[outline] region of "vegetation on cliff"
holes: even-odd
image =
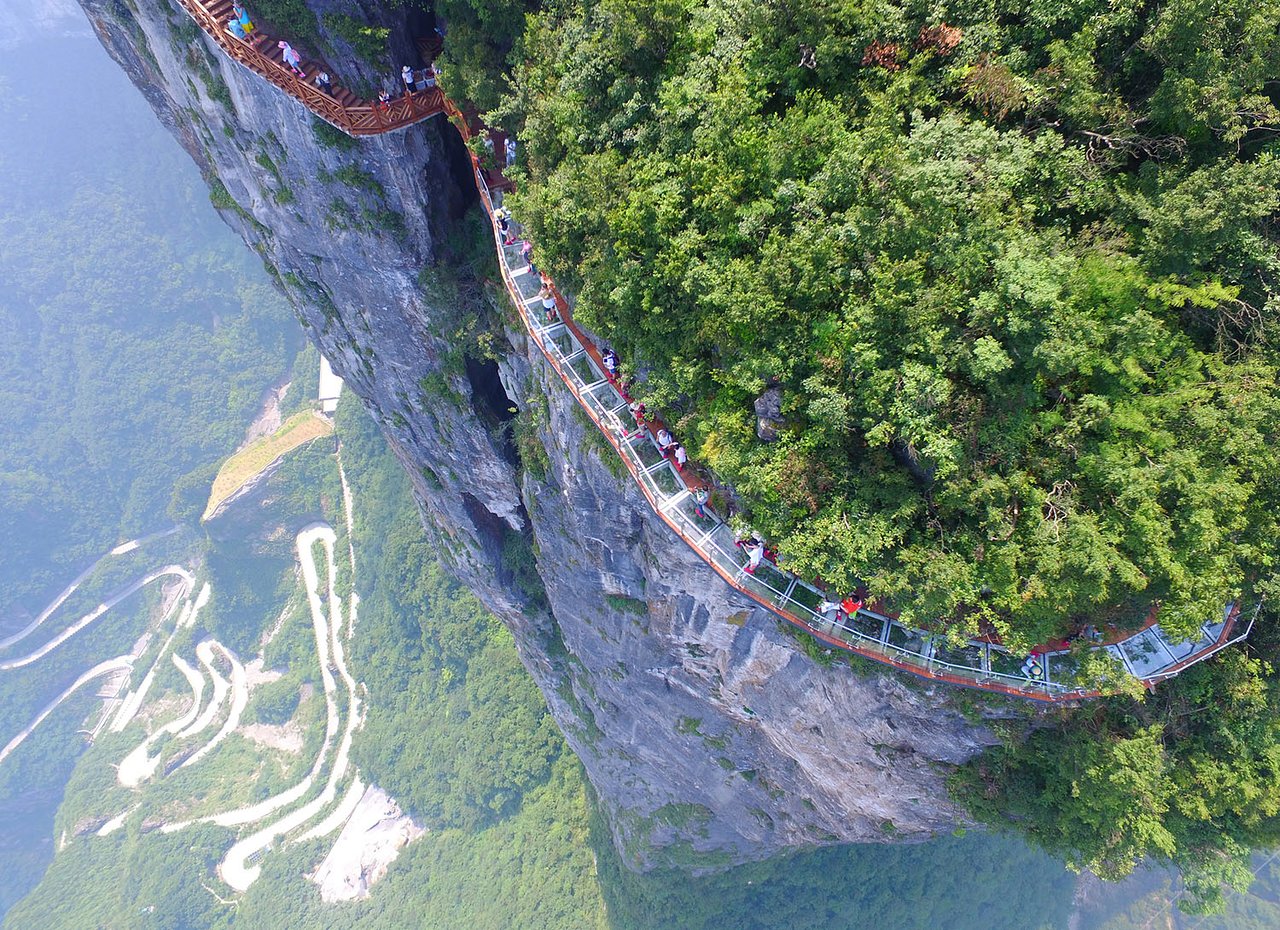
[[[57,63],[79,54],[60,46],[5,51],[0,83],[13,89],[13,129],[0,135],[0,283],[0,536],[6,543],[0,566],[0,617],[35,613],[81,568],[124,539],[159,529],[172,521],[166,511],[175,482],[193,470],[206,495],[212,474],[206,467],[234,449],[257,410],[264,387],[285,373],[299,340],[283,301],[255,273],[257,264],[205,205],[204,185],[185,154],[163,131],[141,101],[120,102],[135,91],[106,56],[86,62],[73,83]],[[94,142],[92,155],[66,143],[66,125]],[[152,161],[140,178],[139,152]]]
[[[1218,659],[1192,668],[1161,686],[1142,703],[1118,697],[1055,713],[1030,731],[1009,728],[1004,744],[957,772],[952,783],[975,817],[991,825],[1020,831],[1051,852],[1110,880],[1128,876],[1144,858],[1179,867],[1185,891],[1184,909],[1202,913],[1222,908],[1225,888],[1245,890],[1253,877],[1249,865],[1252,849],[1280,844],[1280,684],[1273,672],[1280,653],[1274,617],[1264,617],[1245,651],[1229,650]]]
[[[576,317],[603,335],[641,375],[640,395],[674,422],[692,453],[729,482],[791,569],[846,589],[863,580],[911,620],[946,619],[957,634],[996,630],[1012,648],[1027,648],[1086,623],[1136,623],[1157,605],[1166,631],[1187,637],[1228,602],[1276,592],[1277,491],[1280,150],[1280,7],[1276,3],[995,0],[986,3],[559,0],[511,16],[511,0],[442,0],[458,74],[445,75],[521,138],[520,189],[510,202],[538,245],[540,262],[577,296]],[[1181,865],[1196,907],[1216,905],[1221,881],[1242,885],[1249,846],[1274,842],[1280,782],[1279,694],[1264,631],[1252,655],[1232,655],[1166,685],[1145,706],[1122,697],[1078,711],[984,759],[957,784],[984,820],[1016,824],[1045,846],[1115,878],[1145,855]],[[781,388],[783,426],[775,443],[757,439],[752,401],[771,386]]]
[[[1080,620],[1139,619],[1158,601],[1166,629],[1186,634],[1269,573],[1277,532],[1276,250],[1275,212],[1280,201],[1275,80],[1280,77],[1276,6],[1193,0],[1164,4],[1006,0],[986,4],[693,2],[627,3],[549,3],[512,40],[509,64],[493,59],[467,89],[510,67],[511,84],[495,115],[519,129],[526,178],[513,202],[549,269],[577,295],[577,315],[646,372],[641,394],[677,422],[692,451],[734,486],[792,569],[847,589],[861,579],[914,619],[946,618],[970,634],[990,623],[1013,645],[1032,646]],[[756,439],[752,401],[770,384],[782,387],[784,428],[774,444]],[[471,20],[517,22],[502,3],[473,0]],[[470,60],[467,30],[452,31],[448,50]]]

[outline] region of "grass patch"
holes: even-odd
[[[349,151],[358,147],[358,140],[318,117],[312,116],[312,130],[318,144],[322,146],[340,151]]]
[[[648,615],[648,606],[645,601],[623,595],[611,594],[606,594],[605,598],[607,605],[617,611],[641,615]]]
[[[600,429],[580,405],[575,403],[572,407],[573,413],[584,428],[584,441],[586,449],[595,449],[602,463],[615,478],[621,480],[629,476],[625,462]]]
[[[318,22],[315,14],[307,5],[305,0],[254,0],[252,7],[255,21],[260,20],[278,28],[279,32],[290,37],[297,45],[297,40],[308,40],[314,42],[318,37]]]
[[[372,65],[385,67],[388,62],[388,40],[390,32],[388,28],[371,26],[349,15],[337,13],[324,13],[323,24],[328,31],[347,42],[361,59]]]
[[[333,433],[333,424],[308,411],[304,411],[290,418],[273,434],[258,439],[226,460],[214,480],[202,520],[207,519],[228,498],[277,459],[310,440]]]
[[[540,438],[540,429],[546,425],[549,415],[545,398],[540,395],[534,395],[527,400],[524,407],[512,422],[513,434],[520,460],[525,470],[534,478],[540,481],[545,480],[550,468],[550,458]]]
[[[368,192],[380,197],[385,197],[385,189],[373,175],[355,165],[345,165],[332,173],[322,168],[317,174],[323,182],[338,181],[354,189]]]
[[[830,667],[838,656],[835,649],[806,631],[801,629],[786,621],[778,620],[778,629],[799,644],[803,652],[815,662],[824,667]],[[840,655],[846,654],[841,650]]]

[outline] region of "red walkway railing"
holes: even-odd
[[[558,376],[619,455],[656,514],[730,586],[784,620],[829,645],[927,679],[1045,702],[1073,701],[1101,696],[1099,692],[1068,681],[1074,660],[1068,649],[1047,650],[1015,672],[1020,661],[995,644],[974,639],[961,647],[951,646],[943,636],[903,626],[893,617],[865,608],[851,617],[829,617],[816,609],[823,596],[814,586],[771,564],[764,576],[743,573],[743,557],[721,538],[730,531],[722,521],[708,527],[690,514],[690,489],[674,470],[663,487],[658,480],[668,468],[665,457],[651,462],[624,421],[625,401],[600,371],[600,352],[574,323],[566,300],[556,291],[559,319],[544,326],[530,312],[531,295],[524,292],[515,278],[529,275],[526,267],[515,273],[504,243],[493,223],[495,208],[487,175],[472,152],[473,178],[493,230],[505,287],[527,331]],[[398,129],[445,111],[467,142],[477,130],[459,108],[436,88],[402,97],[385,107],[351,100],[349,92],[331,97],[259,48],[275,48],[270,41],[245,42],[227,33],[214,8],[229,6],[229,0],[177,0],[205,32],[233,58],[293,96],[315,114],[352,135],[370,135]],[[1197,641],[1173,642],[1153,619],[1142,630],[1118,641],[1089,647],[1104,650],[1148,688],[1248,635],[1253,620],[1238,634],[1239,605],[1228,605],[1221,619],[1204,623]]]

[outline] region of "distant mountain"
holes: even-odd
[[[0,7],[0,49],[9,49],[28,41],[50,37],[91,36],[91,31],[83,12],[75,0],[6,0]]]

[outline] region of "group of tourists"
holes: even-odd
[[[634,400],[629,392],[634,382],[633,379],[622,379],[619,356],[612,348],[608,348],[600,355],[606,378],[610,383],[628,403],[629,409],[636,423],[637,432],[633,434],[629,431],[624,432],[624,439],[629,439],[643,434],[648,426],[646,409],[644,404]],[[683,473],[689,461],[687,452],[683,445],[675,439],[665,425],[660,425],[653,437],[662,455],[673,463],[678,472]]]
[[[681,474],[685,474],[689,461],[688,452],[663,423],[651,424],[645,404],[631,396],[634,378],[624,378],[620,358],[613,348],[604,348],[599,357],[606,378],[626,402],[635,426],[634,431],[617,423],[625,442],[651,433],[659,451]],[[551,279],[535,262],[533,242],[522,236],[507,207],[497,206],[493,211],[493,221],[504,247],[518,246],[520,257],[527,267],[527,273],[539,276],[540,288],[535,299],[540,301],[547,325],[560,321],[558,297]],[[746,560],[741,570],[754,576],[764,560],[777,564],[779,554],[751,530],[739,535],[734,543]],[[709,506],[711,490],[700,482],[692,483],[685,479],[693,501],[695,515],[702,520],[718,519]],[[862,601],[850,595],[839,601],[823,601],[817,610],[819,614],[835,613],[841,621],[853,616],[862,608]],[[505,142],[508,165],[515,159],[515,141],[509,138]],[[486,149],[492,153],[493,137],[486,137]]]
[[[823,600],[816,609],[817,613],[824,616],[834,613],[835,619],[839,622],[845,622],[855,617],[864,606],[864,599],[853,594],[849,594],[839,601]]]
[[[416,70],[406,63],[402,68],[400,76],[403,87],[402,96],[407,99],[415,93],[437,87],[438,73],[433,64],[429,63],[425,68]],[[386,111],[394,97],[392,93],[384,88],[379,93],[377,108]]]
[[[437,73],[433,64],[429,63],[424,69],[414,69],[406,63],[401,70],[401,79],[406,97],[416,92],[437,87]],[[235,37],[248,42],[254,39],[256,28],[246,8],[238,0],[232,4],[232,14],[227,23],[227,31]],[[303,66],[302,55],[287,41],[282,39],[277,42],[283,63],[298,77],[305,80],[307,76]],[[319,69],[312,79],[315,87],[331,97],[335,96],[332,80],[327,71]],[[384,88],[378,95],[377,107],[385,112],[394,96]],[[514,160],[514,142],[508,142],[508,165]]]
[[[406,63],[401,69],[401,78],[404,85],[406,94],[411,94],[418,91],[431,89],[437,86],[437,74],[433,65],[429,63],[425,68],[416,70]]]
[[[238,1],[232,3],[232,14],[227,23],[227,31],[237,38],[249,42],[254,38],[256,28],[246,8]],[[298,77],[305,78],[301,55],[286,40],[279,40],[277,46],[281,51],[282,62]],[[328,77],[325,73],[325,88],[328,93]]]
[[[232,15],[227,24],[228,31],[233,35],[243,40],[248,40],[256,28],[244,6],[235,1],[232,6]]]

